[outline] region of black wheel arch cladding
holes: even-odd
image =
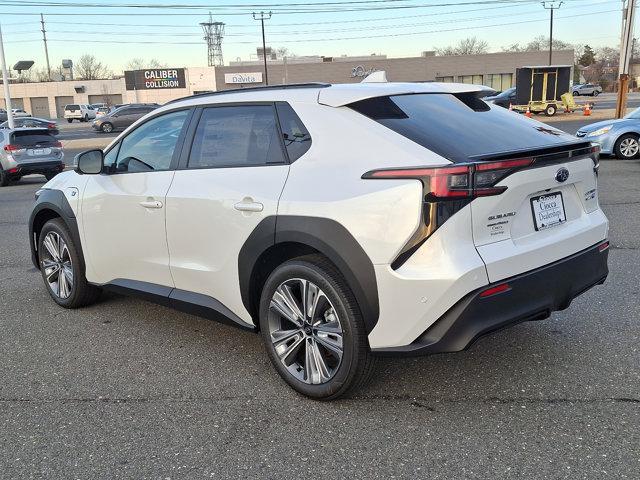
[[[64,194],[61,190],[49,189],[45,189],[40,192],[32,211],[29,220],[29,241],[31,252],[32,262],[37,269],[40,268],[38,260],[37,244],[38,238],[33,234],[38,233],[46,221],[54,217],[60,217],[71,233],[72,239],[77,250],[79,256],[84,263],[84,259],[76,217]]]
[[[329,259],[339,270],[355,297],[362,314],[367,333],[370,333],[378,321],[379,309],[377,286],[374,267],[370,259],[357,241],[343,225],[331,219],[318,217],[280,215],[265,217],[256,227],[243,245],[239,253],[238,262],[239,281],[242,300],[244,305],[257,321],[259,299],[255,300],[254,283],[255,277],[262,262],[267,261],[262,255],[272,247],[282,244],[295,244],[307,246],[317,251]]]

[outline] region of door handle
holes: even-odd
[[[252,201],[252,199],[245,198],[243,201],[239,202],[234,205],[234,208],[239,211],[248,212],[259,212],[263,211],[264,207],[262,203]]]
[[[163,207],[163,203],[159,201],[143,201],[139,203],[142,207],[152,209],[158,209]]]

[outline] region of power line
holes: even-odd
[[[531,19],[512,22],[481,25],[471,27],[467,26],[447,29],[442,29],[426,31],[389,34],[360,36],[352,37],[330,38],[322,38],[287,40],[278,41],[280,43],[297,43],[338,41],[377,38],[388,38],[439,33],[486,28],[509,26],[540,22],[545,22],[547,19]],[[173,42],[151,41],[133,41],[103,40],[85,40],[82,41],[88,43],[113,44],[146,44],[169,45],[201,45],[201,42]],[[558,17],[558,19],[574,18],[603,13],[619,12],[620,9],[609,10],[569,15]],[[64,43],[73,42],[78,42],[74,39],[51,39],[50,37],[49,41]],[[229,42],[229,44],[256,44],[252,41],[241,41],[239,42]],[[23,40],[10,42],[15,43],[31,42],[40,40]]]
[[[296,10],[288,8],[285,10],[279,10],[275,9],[271,12],[285,15],[300,14],[328,13],[379,11],[409,9],[448,7],[471,5],[521,4],[534,3],[538,3],[534,0],[474,0],[465,2],[451,3],[451,2],[434,4],[377,6],[371,7],[328,8],[322,9],[302,9]],[[199,13],[186,13],[182,12],[162,13],[158,12],[140,13],[88,13],[73,12],[69,13],[50,13],[47,15],[66,16],[137,16],[141,15],[148,16],[194,16]],[[216,15],[231,16],[244,16],[251,12],[244,5],[241,11],[220,12],[216,12]],[[24,3],[7,5],[9,4],[0,2],[0,5],[7,6],[45,6],[68,7],[70,5],[57,5],[33,3],[25,5]],[[113,6],[113,4],[102,5],[86,4],[87,5],[73,4],[87,8],[100,8]],[[29,13],[7,12],[3,12],[2,15],[32,15]],[[157,5],[156,6],[145,5],[146,8],[162,8]],[[315,4],[304,4],[309,8],[315,8]],[[218,6],[215,8],[222,8]]]
[[[404,28],[451,23],[458,23],[497,18],[511,17],[514,14],[501,14],[478,17],[469,17],[462,19],[448,19],[430,22],[408,23],[375,26],[377,30],[399,29]],[[368,31],[371,27],[354,27],[346,29],[335,29],[313,30],[302,31],[298,30],[278,31],[272,31],[270,35],[302,35],[343,32]],[[189,37],[200,36],[195,32],[191,33],[153,32],[145,32],[144,35],[151,36]],[[71,30],[49,30],[49,32],[56,33],[74,33],[86,35],[104,35],[104,32],[99,31]],[[601,5],[611,3],[617,3],[619,0],[612,0],[604,2],[599,2],[573,7],[567,7],[565,10],[575,9]],[[115,31],[108,34],[110,35],[121,36],[136,36],[140,35],[140,31],[130,32],[132,31],[123,32]],[[135,24],[111,24],[107,23],[102,25],[122,26],[139,28],[153,25]],[[251,36],[254,33],[233,33],[225,35],[234,37]],[[37,32],[26,32],[22,31],[13,33],[12,35],[29,35]],[[99,25],[95,23],[82,23],[74,22],[74,25]],[[365,21],[370,21],[370,19],[351,20],[350,22],[359,23]],[[520,12],[520,15],[535,14],[534,10],[533,11]],[[47,22],[50,23],[67,25],[69,22]],[[443,14],[428,14],[421,17],[428,17]],[[396,18],[414,18],[417,16],[404,16]],[[179,25],[172,25],[183,29],[186,27]],[[462,12],[446,12],[450,14]],[[329,23],[344,23],[342,22],[326,22]],[[473,11],[484,10],[482,9],[474,9]],[[271,24],[275,26],[283,24]],[[166,25],[155,25],[165,27]]]

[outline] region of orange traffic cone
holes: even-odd
[[[525,115],[526,117],[531,118],[532,116],[530,109],[530,108],[528,105],[525,113]]]
[[[584,108],[583,111],[583,116],[590,116],[591,114],[591,110],[590,105],[591,104],[587,103]]]

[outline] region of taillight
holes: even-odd
[[[7,152],[13,152],[21,149],[24,148],[18,145],[10,144],[9,144],[4,146],[4,150]]]
[[[425,201],[452,199],[473,198],[480,196],[498,195],[504,192],[507,187],[495,187],[495,184],[517,169],[532,165],[534,158],[522,158],[518,159],[501,161],[428,168],[397,168],[376,170],[365,173],[361,178],[366,179],[418,179],[424,184]]]
[[[60,141],[56,141],[52,146],[58,148],[62,148],[63,146],[61,142]]]
[[[422,182],[423,194],[422,225],[419,227],[390,266],[394,269],[399,268],[444,222],[476,197],[498,195],[506,190],[507,186],[496,186],[496,184],[515,171],[533,164],[534,157],[523,158],[499,161],[463,164],[426,168],[397,168],[374,170],[361,175],[363,179],[414,179]]]
[[[58,126],[54,123],[48,123],[48,126],[47,124],[48,129],[56,129],[57,127]]]

